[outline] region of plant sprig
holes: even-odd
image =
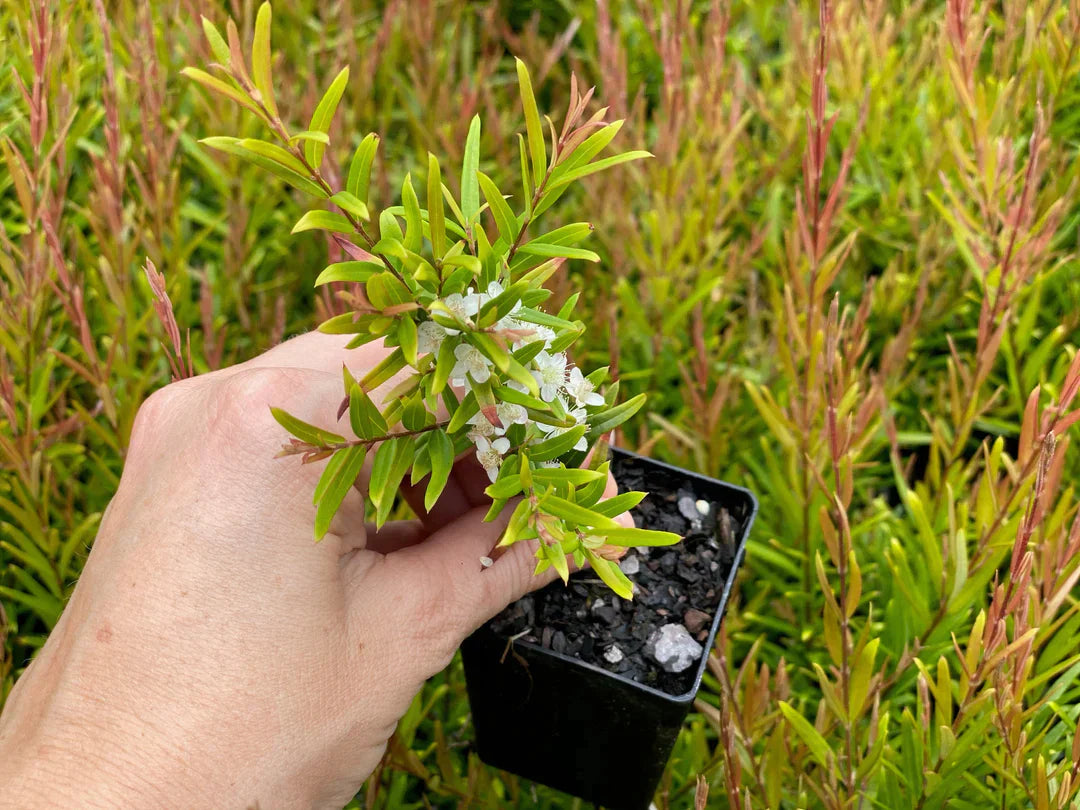
[[[215,137],[202,143],[256,164],[323,204],[304,213],[292,231],[327,230],[351,258],[327,266],[314,282],[355,284],[339,294],[352,309],[321,324],[323,332],[351,335],[350,349],[378,339],[394,351],[357,381],[344,369],[345,403],[354,440],[308,424],[275,407],[272,414],[292,436],[281,455],[300,455],[305,463],[328,461],[314,493],[316,538],[321,539],[369,453],[374,452],[369,494],[379,527],[388,519],[398,488],[408,473],[414,486],[426,480],[425,505],[430,509],[441,495],[456,457],[472,449],[491,479],[489,520],[513,509],[499,546],[537,539],[537,573],[552,566],[565,581],[569,575],[568,556],[580,567],[587,563],[620,596],[630,599],[634,589],[615,561],[625,546],[668,545],[681,539],[674,533],[623,528],[613,518],[640,502],[643,492],[602,500],[608,474],[602,437],[642,408],[644,395],[618,404],[618,383],[607,385],[607,368],[586,375],[569,363],[566,352],[584,332],[584,324],[573,317],[575,294],[553,315],[542,308],[551,293],[542,285],[568,260],[600,261],[596,253],[576,246],[593,231],[589,222],[574,223],[528,238],[539,218],[581,177],[650,155],[636,150],[598,159],[623,124],[605,122],[606,108],[584,118],[593,90],[582,93],[572,78],[570,104],[559,135],[549,117],[550,151],[525,64],[515,62],[527,133],[519,137],[523,210],[518,214],[493,180],[479,170],[481,121],[473,117],[465,144],[459,201],[444,184],[438,158],[428,154],[423,208],[410,172],[402,182],[400,203],[372,215],[368,189],[380,138],[372,132],[362,139],[352,158],[344,189],[335,189],[320,171],[330,141],[331,122],[348,83],[348,68],[341,69],[322,96],[305,131],[292,135],[279,113],[273,92],[270,3],[258,9],[249,72],[233,21],[226,23],[226,38],[205,18],[202,26],[217,61],[214,74],[188,67],[184,74],[256,114],[279,141]],[[408,368],[413,371],[377,405],[369,394]],[[589,467],[581,468],[590,448],[596,449]]]

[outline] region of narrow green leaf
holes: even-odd
[[[361,439],[376,439],[387,435],[388,427],[386,421],[367,393],[362,390],[359,385],[354,384],[349,387],[349,409],[350,421],[353,432]]]
[[[228,45],[214,24],[204,16],[201,16],[201,22],[204,34],[218,63],[227,69],[230,67],[231,59]]]
[[[366,448],[361,445],[353,445],[335,453],[324,470],[317,489],[316,514],[314,530],[316,540],[321,540],[327,532],[331,522],[344,499],[360,474],[366,454]]]
[[[379,135],[370,132],[361,142],[355,152],[351,162],[346,187],[349,192],[366,204],[368,200],[371,168],[379,145]]]
[[[318,446],[323,446],[340,444],[345,442],[344,437],[330,431],[314,426],[295,417],[280,408],[271,407],[270,410],[275,420],[291,434],[302,441]]]
[[[607,517],[614,518],[635,507],[646,497],[647,493],[641,492],[627,492],[599,502],[591,507],[594,511]]]
[[[625,402],[608,409],[589,416],[589,436],[598,436],[608,432],[623,423],[630,418],[644,405],[646,398],[645,394],[640,394]]]
[[[329,144],[329,137],[327,133],[307,130],[289,136],[290,145],[300,141],[313,141],[327,145]]]
[[[289,168],[275,160],[241,146],[241,140],[224,136],[216,136],[202,139],[201,143],[214,149],[236,155],[254,164],[287,182],[294,187],[313,196],[326,199],[327,195],[323,189],[306,175]]]
[[[339,72],[326,91],[314,111],[308,129],[317,132],[329,133],[330,126],[348,80],[349,68],[345,67]],[[325,145],[314,141],[306,141],[305,146],[305,156],[308,162],[313,168],[318,169],[321,163],[325,150]]]
[[[458,342],[449,337],[444,339],[439,346],[436,358],[436,365],[431,384],[431,393],[436,396],[442,393],[446,387],[451,372],[456,364],[456,359],[454,352]]]
[[[517,237],[518,224],[516,218],[495,184],[488,176],[479,171],[478,180],[481,188],[496,222],[500,235],[508,245],[512,244]]]
[[[561,245],[549,244],[533,241],[520,246],[519,252],[540,257],[581,259],[593,262],[599,262],[601,257],[593,251]]]
[[[546,513],[570,522],[575,526],[618,529],[622,528],[611,519],[566,499],[548,493],[540,499],[538,507]]]
[[[320,273],[315,282],[315,286],[319,286],[333,282],[349,282],[364,283],[375,274],[384,271],[384,266],[378,263],[366,261],[347,261],[330,264]]]
[[[415,367],[417,363],[417,355],[418,333],[416,324],[408,313],[399,319],[397,334],[399,344],[402,350],[407,364]]]
[[[340,233],[353,233],[353,227],[346,217],[339,213],[322,210],[312,210],[305,213],[292,229],[293,234],[308,230],[319,229]]]
[[[437,261],[442,258],[446,250],[446,229],[444,209],[444,204],[441,191],[441,173],[437,158],[429,152],[428,157],[427,198],[429,228],[434,257]]]
[[[787,703],[779,700],[779,706],[786,719],[810,750],[815,759],[825,768],[829,768],[831,756],[827,742],[815,728],[799,713]]]
[[[330,198],[332,202],[351,214],[363,220],[370,220],[370,215],[367,205],[354,195],[346,191],[339,191]]]
[[[269,2],[263,2],[258,11],[254,28],[254,35],[252,47],[252,79],[263,103],[272,115],[277,116],[277,109],[274,97],[271,72],[271,61],[272,57],[271,44],[271,6]]]
[[[642,150],[633,150],[589,163],[572,170],[560,176],[557,181],[553,180],[548,185],[547,190],[555,190],[591,174],[631,161],[653,157],[652,153]]]
[[[681,541],[682,537],[676,533],[661,531],[621,527],[617,528],[597,527],[592,530],[593,534],[604,537],[607,542],[613,545],[626,546],[663,546],[672,545]]]
[[[524,204],[525,204],[524,219],[529,220],[532,210],[532,197],[533,193],[531,185],[529,167],[529,161],[523,136],[519,132],[518,137],[519,151]]]
[[[532,161],[532,175],[536,183],[540,183],[546,174],[547,162],[543,130],[538,111],[528,70],[523,61],[516,58],[516,67],[526,124],[527,137]]]
[[[411,182],[411,175],[407,173],[403,182],[402,191],[402,200],[405,211],[406,227],[404,238],[404,245],[406,249],[414,253],[418,253],[422,250],[423,240],[422,221],[418,199]]]
[[[439,498],[445,487],[454,461],[454,446],[448,435],[442,430],[434,430],[430,435],[428,445],[431,462],[431,472],[425,495],[425,510],[430,511]]]
[[[477,175],[479,168],[479,156],[481,125],[479,116],[475,114],[471,122],[465,145],[461,181],[461,210],[464,220],[463,224],[470,233],[473,221],[479,211],[480,205]]]
[[[255,113],[265,122],[266,118],[263,112],[253,100],[246,94],[222,80],[197,68],[188,67],[181,70],[181,74],[197,82],[207,88],[236,102]]]
[[[632,600],[633,596],[633,585],[622,571],[619,565],[601,557],[589,549],[585,549],[585,555],[594,571],[609,588],[623,599]]]
[[[547,439],[530,447],[530,456],[536,461],[546,461],[553,460],[571,451],[581,438],[585,435],[586,425],[579,425],[569,429],[565,432]]]

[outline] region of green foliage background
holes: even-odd
[[[700,696],[657,796],[658,808],[692,806],[694,793],[710,807],[1072,807],[1076,796],[1080,622],[1076,458],[1069,450],[1070,403],[1080,382],[1076,353],[1080,287],[1077,271],[1078,2],[833,2],[821,40],[818,6],[802,3],[339,2],[296,1],[274,8],[275,77],[283,118],[303,125],[329,79],[346,63],[353,71],[334,126],[338,166],[368,130],[384,137],[373,195],[387,205],[405,170],[434,153],[456,166],[472,114],[485,118],[481,169],[507,188],[515,187],[521,119],[512,55],[529,64],[541,109],[564,109],[572,70],[626,121],[620,143],[658,156],[588,180],[559,216],[593,221],[602,264],[568,267],[558,295],[582,289],[583,366],[612,364],[628,394],[649,391],[651,405],[625,430],[624,444],[755,489],[763,503],[744,571]],[[335,305],[310,286],[332,248],[312,235],[289,236],[301,202],[258,169],[200,148],[196,139],[218,133],[257,135],[258,123],[179,77],[181,66],[209,62],[198,15],[221,22],[227,9],[199,0],[145,3],[78,0],[0,4],[5,69],[0,72],[0,563],[0,702],[57,619],[118,479],[138,403],[170,378],[142,262],[148,256],[162,272],[198,371],[242,360],[318,323]],[[574,801],[482,766],[469,752],[469,719],[460,668],[454,665],[419,696],[358,804],[367,807],[567,807]],[[249,42],[255,3],[227,3]]]

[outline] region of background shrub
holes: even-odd
[[[456,163],[472,113],[484,111],[483,170],[501,183],[517,171],[515,54],[530,65],[541,108],[563,107],[572,70],[625,120],[623,145],[651,149],[657,158],[589,179],[561,213],[572,222],[588,204],[604,263],[569,267],[559,292],[580,288],[591,331],[580,359],[587,367],[611,362],[627,392],[650,391],[650,409],[625,430],[624,444],[755,489],[763,504],[741,580],[696,707],[677,745],[656,805],[731,807],[1071,807],[1080,775],[1076,676],[1080,673],[1079,526],[1069,427],[1079,386],[1076,133],[1080,118],[1080,4],[1076,0],[786,3],[544,2],[296,2],[274,9],[282,116],[306,122],[326,80],[347,63],[353,72],[335,124],[342,144],[375,130],[384,138],[374,194],[389,200],[405,166],[433,151]],[[0,622],[0,702],[57,619],[118,479],[138,403],[171,376],[143,260],[158,268],[198,372],[248,358],[326,317],[335,301],[311,292],[311,275],[337,248],[288,234],[301,209],[290,191],[254,168],[200,148],[197,138],[220,132],[253,134],[258,125],[178,76],[181,66],[208,61],[198,15],[220,22],[226,10],[203,0],[74,0],[59,8],[40,0],[0,5],[7,63],[0,77]],[[470,752],[467,703],[456,663],[420,694],[358,802],[362,807],[568,807],[569,799],[482,766]],[[227,3],[249,40],[255,3]]]

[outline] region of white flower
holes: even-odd
[[[495,432],[502,436],[513,424],[526,424],[528,420],[528,415],[525,408],[517,404],[505,402],[498,402],[496,406],[497,415],[503,427],[495,428]]]
[[[553,355],[541,350],[534,359],[535,370],[531,371],[540,388],[541,399],[546,402],[552,401],[565,384],[567,359],[563,352]]]
[[[454,348],[457,361],[451,372],[451,377],[454,384],[462,387],[466,386],[466,373],[476,382],[485,383],[491,376],[490,368],[491,363],[480,351],[470,344],[463,343]]]
[[[447,336],[447,332],[441,325],[429,320],[421,323],[418,327],[418,333],[417,350],[420,355],[431,353],[437,353],[443,340]]]
[[[579,406],[597,406],[602,405],[606,402],[601,395],[595,392],[595,387],[582,373],[578,367],[573,367],[569,373],[568,380],[565,385],[566,392],[570,395]]]
[[[513,326],[504,326],[500,325],[500,329],[516,329],[532,333],[515,341],[513,345],[514,349],[516,350],[542,339],[546,347],[550,347],[551,342],[555,339],[556,333],[550,328],[538,325],[513,321]]]
[[[477,449],[477,458],[488,474],[489,478],[493,483],[496,479],[502,462],[502,455],[510,449],[510,441],[503,437],[490,442],[485,437],[477,437],[475,442]]]
[[[478,411],[468,422],[473,427],[467,434],[470,440],[475,443],[481,438],[490,440],[496,436],[497,430],[488,420],[482,411]]]
[[[536,426],[545,436],[544,438],[552,438],[563,434],[572,429],[572,427],[586,423],[587,415],[584,407],[579,407],[568,412],[568,416],[574,420],[576,424],[570,427],[556,426],[538,422],[537,421]],[[574,450],[584,451],[588,448],[588,444],[584,434],[573,447]]]

